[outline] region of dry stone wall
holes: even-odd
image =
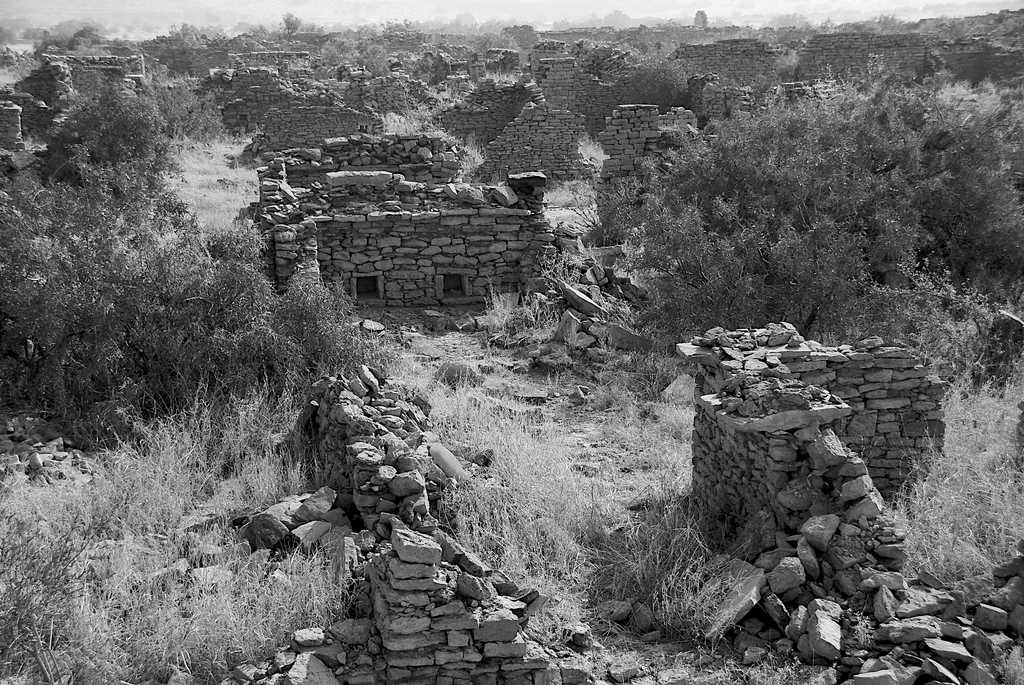
[[[779,80],[776,65],[778,53],[766,43],[755,39],[733,39],[704,44],[682,45],[672,54],[671,59],[680,61],[686,74],[715,73],[724,81],[741,85],[750,85],[758,83],[773,83]]]
[[[229,130],[237,132],[252,132],[257,130],[270,109],[286,109],[304,106],[341,106],[341,99],[339,95],[330,91],[325,85],[308,82],[293,82],[281,77],[276,68],[261,68],[225,69],[213,70],[200,86],[202,91],[212,93],[221,110],[223,123]]]
[[[808,385],[826,389],[849,406],[853,413],[837,426],[836,431],[843,443],[855,449],[868,466],[875,484],[883,493],[891,494],[915,475],[920,465],[931,451],[942,449],[945,428],[941,403],[947,385],[925,361],[903,347],[884,344],[880,338],[869,338],[852,345],[828,347],[804,339],[789,325],[774,325],[766,329],[735,331],[713,330],[677,347],[678,353],[691,364],[697,377],[696,392],[700,396],[719,392],[735,374],[742,372],[763,372],[782,379],[798,380]]]
[[[267,110],[260,123],[260,145],[261,149],[280,150],[297,147],[317,147],[327,138],[333,138],[358,133],[376,133],[382,130],[383,124],[379,117],[341,105],[306,105],[289,107],[275,107]]]
[[[22,139],[21,116],[22,108],[10,101],[0,101],[0,149],[11,150],[23,150],[25,146]]]
[[[660,115],[658,106],[647,104],[631,104],[618,106],[606,121],[606,128],[598,135],[597,140],[608,157],[604,161],[600,176],[605,179],[629,175],[637,171],[639,160],[656,156],[681,144],[687,135],[694,131],[697,123],[696,116],[684,108],[674,108],[664,115]]]
[[[58,112],[36,97],[29,93],[7,89],[0,87],[0,101],[9,101],[21,108],[20,117],[21,134],[44,139]]]
[[[427,85],[423,82],[400,72],[371,78],[368,72],[353,72],[343,86],[342,91],[344,103],[357,110],[368,111],[384,114],[391,112],[403,114],[421,105],[432,103],[434,99]]]
[[[872,60],[879,60],[887,69],[910,77],[919,76],[927,72],[932,65],[929,47],[925,38],[919,34],[887,34],[838,33],[815,35],[798,52],[799,63],[798,70],[800,79],[808,80],[833,76],[847,78],[864,76]]]
[[[623,100],[624,86],[604,82],[579,68],[573,56],[541,60],[539,67],[536,71],[537,81],[549,106],[582,114],[585,118],[587,132],[592,136],[596,136],[605,127],[605,120]]]
[[[452,183],[438,186],[407,181],[403,175],[384,171],[340,171],[325,173],[321,183],[310,183],[311,188],[293,188],[287,181],[287,168],[282,159],[260,169],[261,204],[257,216],[263,234],[267,236],[277,286],[284,289],[295,279],[319,278],[350,290],[356,299],[397,306],[456,304],[482,301],[489,290],[518,290],[528,279],[539,276],[546,261],[555,254],[556,236],[543,214],[544,174],[530,173],[509,176],[508,185],[494,187]]]
[[[450,133],[464,140],[473,139],[479,145],[485,145],[498,137],[504,128],[522,112],[524,106],[530,103],[538,104],[544,101],[544,96],[539,87],[532,82],[522,81],[512,84],[498,84],[492,79],[483,79],[463,100],[440,114],[441,125]]]
[[[976,84],[986,79],[991,79],[997,83],[1009,83],[1024,76],[1024,50],[1001,46],[981,38],[966,38],[945,44],[936,50],[937,56],[943,67],[951,72],[954,78]]]
[[[478,172],[485,178],[495,175],[505,176],[531,170],[538,170],[550,177],[562,180],[589,176],[592,170],[586,165],[579,151],[579,143],[585,132],[583,116],[564,110],[551,109],[547,104],[537,105],[529,102],[517,117],[504,128],[500,135],[486,146],[484,153],[485,160]]]

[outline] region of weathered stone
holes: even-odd
[[[273,548],[279,542],[288,535],[289,530],[279,519],[270,514],[262,513],[255,516],[239,530],[239,535],[248,542],[253,550]]]
[[[401,560],[408,563],[433,565],[440,562],[442,553],[440,545],[430,537],[408,530],[395,527],[392,532],[391,543],[396,553]]]
[[[828,545],[839,526],[841,522],[840,517],[834,514],[827,514],[811,517],[801,526],[800,531],[804,536],[808,543],[815,549],[823,552],[827,550]]]
[[[767,582],[774,594],[781,595],[792,589],[799,587],[805,582],[806,578],[804,567],[800,560],[795,557],[788,557],[781,560],[777,567],[767,575]]]

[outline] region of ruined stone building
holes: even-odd
[[[544,175],[535,173],[511,175],[505,185],[489,186],[454,182],[457,165],[445,166],[454,157],[441,139],[360,136],[325,143],[326,158],[360,160],[369,147],[385,151],[373,166],[337,165],[329,172],[302,160],[277,159],[259,170],[261,198],[256,218],[267,241],[275,281],[281,290],[314,277],[349,291],[358,301],[395,306],[421,306],[482,302],[490,291],[516,290],[541,274],[544,263],[554,255],[556,235],[543,214]],[[402,158],[419,160],[426,183],[407,180],[413,165],[401,163]]]

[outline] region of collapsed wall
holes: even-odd
[[[867,465],[876,485],[883,493],[892,494],[912,477],[931,452],[942,448],[945,429],[940,401],[948,386],[925,361],[904,347],[884,344],[881,338],[869,338],[852,345],[829,347],[802,338],[791,325],[781,324],[766,329],[731,331],[714,329],[688,343],[677,345],[677,351],[695,370],[698,395],[718,392],[739,371],[757,371],[784,379],[793,379],[828,390],[851,408],[852,414],[838,425],[836,431],[843,443],[856,449]],[[730,498],[729,494],[723,490],[721,497]]]
[[[798,52],[798,66],[799,78],[803,80],[836,77],[864,77],[873,61],[877,62],[886,69],[910,77],[916,77],[925,74],[932,67],[930,51],[926,38],[920,34],[891,34],[835,33],[816,35],[810,38]]]
[[[588,177],[591,171],[585,163],[579,150],[579,144],[585,132],[583,116],[564,110],[556,110],[545,104],[528,103],[517,117],[506,126],[499,136],[486,145],[483,161],[478,173],[485,178],[495,175],[505,176],[531,170],[537,170],[550,177],[560,180]]]
[[[539,87],[533,82],[521,81],[511,84],[498,84],[492,79],[484,79],[477,83],[474,89],[461,101],[441,113],[440,118],[441,124],[447,131],[463,140],[473,139],[478,145],[485,145],[495,139],[509,123],[517,117],[528,103],[538,104],[544,102],[544,97]]]
[[[680,61],[686,74],[698,74],[715,73],[723,80],[734,84],[745,85],[776,83],[779,79],[776,65],[779,54],[766,43],[755,39],[732,39],[719,41],[713,43],[680,45],[671,55],[669,59]]]
[[[292,644],[261,664],[242,664],[231,674],[241,682],[334,683],[486,683],[516,685],[550,685],[563,675],[552,653],[525,633],[529,621],[549,600],[534,589],[521,588],[443,530],[435,516],[442,492],[470,476],[428,428],[429,404],[416,393],[386,380],[382,373],[363,366],[347,377],[325,377],[311,386],[294,435],[310,448],[324,485],[312,494],[289,498],[249,518],[239,532],[253,551],[280,556],[290,551],[323,549],[332,558],[337,581],[347,585],[351,597],[346,616],[331,626],[301,629],[293,634]]]
[[[606,120],[606,127],[598,135],[597,140],[606,155],[601,171],[602,180],[629,175],[638,170],[638,163],[643,159],[656,157],[682,144],[685,135],[693,135],[697,123],[695,115],[684,108],[674,108],[664,115],[660,115],[658,106],[647,104],[629,104],[617,106]]]

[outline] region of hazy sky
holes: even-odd
[[[501,0],[422,0],[415,2],[396,0],[290,0],[286,3],[268,0],[92,0],[0,0],[0,22],[24,18],[38,25],[51,25],[65,19],[91,19],[105,25],[145,31],[158,30],[174,24],[187,23],[202,25],[217,24],[230,27],[239,22],[275,24],[285,12],[291,12],[308,21],[324,24],[353,24],[405,19],[422,20],[449,20],[461,14],[470,14],[478,21],[496,19],[514,23],[529,23],[539,27],[556,20],[571,19],[582,25],[590,24],[592,19],[620,10],[633,17],[691,20],[696,10],[704,9],[713,23],[728,22],[760,25],[779,15],[800,14],[815,22],[830,19],[837,22],[871,18],[883,14],[893,14],[906,19],[941,16],[957,16],[1024,7],[1022,0],[963,0],[920,2],[897,0],[864,0],[854,3],[835,0],[788,0],[784,3],[765,0],[717,0],[713,3],[696,0],[651,0],[641,3],[625,3],[621,0]]]

